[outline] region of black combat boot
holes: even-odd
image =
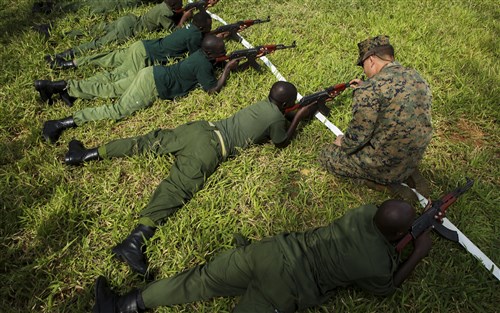
[[[52,1],[41,1],[39,2],[35,2],[32,7],[32,13],[39,13],[50,14],[53,10],[54,5]]]
[[[105,277],[101,276],[96,280],[95,289],[95,304],[93,308],[93,313],[139,313],[145,311],[145,307],[140,290],[135,289],[122,296],[117,295],[111,290]]]
[[[52,105],[53,103],[52,95],[55,93],[60,93],[65,92],[65,90],[67,86],[67,82],[63,80],[58,81],[42,80],[35,80],[34,85],[35,88],[40,94],[42,101],[47,101],[49,105]]]
[[[65,156],[65,163],[68,165],[79,165],[86,162],[93,160],[99,160],[100,158],[98,152],[98,148],[88,149],[84,147],[83,143],[77,140],[71,140],[68,146],[68,151]]]
[[[146,274],[148,266],[146,256],[144,255],[144,251],[146,240],[150,239],[155,234],[155,228],[145,225],[139,224],[126,239],[112,249],[112,251],[117,259],[128,264],[132,269],[134,271],[144,276]]]
[[[68,60],[57,55],[56,54],[55,58],[50,58],[49,60],[47,59],[51,69],[61,69],[63,70],[76,68],[77,67],[73,60],[72,59]]]
[[[50,120],[44,123],[42,134],[44,138],[54,144],[59,138],[63,131],[67,129],[77,127],[76,123],[74,121],[73,117],[68,117],[63,119],[57,120]]]
[[[64,59],[74,59],[75,55],[75,53],[73,49],[69,49],[55,55],[56,59],[58,57]]]
[[[45,39],[48,39],[50,37],[51,25],[52,24],[38,24],[31,27],[32,29],[45,37]]]

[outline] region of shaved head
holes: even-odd
[[[226,54],[225,45],[224,41],[220,38],[210,34],[207,34],[204,38],[201,46],[203,51],[207,54],[210,59],[218,57]]]
[[[280,110],[284,110],[287,107],[294,105],[297,97],[297,90],[295,86],[291,83],[283,81],[279,81],[274,83],[270,91],[269,96],[269,100],[278,106]]]
[[[209,14],[205,11],[201,11],[193,16],[192,22],[201,32],[206,33],[210,31],[212,26],[212,20]]]
[[[387,200],[380,205],[374,217],[374,221],[377,227],[386,238],[390,241],[395,241],[401,238],[410,228],[415,218],[416,213],[414,208],[407,202],[400,200]]]

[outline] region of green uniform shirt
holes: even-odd
[[[202,33],[194,24],[188,24],[186,27],[175,31],[164,38],[151,40],[143,40],[144,45],[148,59],[153,64],[156,62],[162,63],[167,62],[169,57],[179,57],[188,52],[192,54],[201,48],[201,44],[203,37]]]
[[[154,66],[153,72],[155,81],[159,96],[162,99],[171,99],[185,95],[199,84],[206,91],[214,88],[217,84],[212,63],[208,59],[203,50],[200,49],[180,62],[170,66]]]
[[[244,149],[253,144],[258,144],[271,139],[272,142],[276,144],[283,142],[286,138],[286,120],[283,114],[276,105],[267,100],[263,100],[245,108],[228,118],[214,123],[216,127],[220,130],[225,142],[229,157],[235,155],[238,148]]]
[[[398,256],[393,245],[389,243],[374,224],[373,218],[377,210],[376,206],[369,204],[349,211],[344,216],[327,226],[314,229],[301,233],[285,233],[276,237],[285,256],[288,271],[297,283],[297,290],[299,309],[322,303],[331,295],[335,288],[351,285],[356,285],[378,295],[388,295],[395,291],[395,287],[393,283],[393,273],[397,270]]]
[[[158,30],[160,28],[167,30],[171,30],[175,25],[173,18],[174,13],[170,7],[164,2],[163,2],[156,5],[151,9],[144,14],[140,16],[139,21],[135,24],[134,29],[134,33],[137,34],[143,32],[150,32]]]

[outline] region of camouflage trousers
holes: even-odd
[[[321,152],[319,158],[320,164],[328,171],[336,175],[353,179],[369,180],[377,183],[386,185],[400,182],[395,180],[391,168],[379,168],[381,167],[373,168],[368,164],[366,155],[361,156],[362,152],[351,154],[347,154],[339,147],[333,144],[326,146]]]

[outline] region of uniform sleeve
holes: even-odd
[[[369,142],[372,137],[378,116],[378,112],[380,107],[380,101],[379,96],[371,85],[360,87],[355,93],[353,101],[353,116],[344,135],[341,148],[343,150],[348,154],[353,153],[362,148]]]
[[[213,68],[211,65],[207,64],[207,66],[203,66],[198,69],[196,73],[197,80],[204,90],[205,91],[207,91],[214,88],[217,84],[217,80],[214,73]]]
[[[275,144],[277,144],[281,143],[285,141],[287,137],[286,123],[285,119],[277,121],[271,124],[269,128],[269,132],[271,141]]]
[[[201,48],[201,44],[202,38],[201,40],[200,36],[190,36],[187,43],[187,49],[188,47],[189,54],[191,54],[195,52]]]

